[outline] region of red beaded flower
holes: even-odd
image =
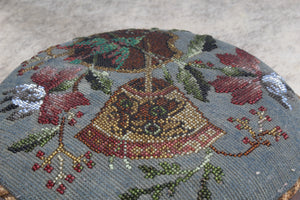
[[[49,91],[55,90],[60,87],[63,87],[63,83],[78,78],[77,72],[81,71],[81,68],[78,67],[74,68],[70,68],[64,69],[58,72],[56,68],[54,68],[47,66],[31,76],[32,81],[43,87],[47,94],[46,95],[43,100],[43,103],[40,108],[40,114],[38,122],[43,124],[47,124],[51,123],[58,126],[59,120],[58,114],[60,114],[63,110],[68,111],[72,108],[76,108],[76,106],[83,105],[89,105],[89,100],[85,98],[81,92],[77,91],[70,92],[62,94],[49,93]]]
[[[227,54],[229,53],[223,54],[216,54],[222,64],[232,67],[228,67],[228,71],[232,72],[232,74],[226,74],[229,76],[217,76],[217,79],[209,83],[214,86],[217,93],[232,93],[232,97],[231,102],[234,104],[243,105],[246,103],[254,104],[255,103],[262,98],[262,87],[260,82],[262,74],[258,65],[261,62],[253,56],[242,50],[238,48],[236,48],[237,55]],[[245,71],[243,76],[235,76],[235,71],[237,70]]]

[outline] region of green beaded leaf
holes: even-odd
[[[154,176],[165,175],[170,175],[179,174],[181,170],[179,165],[175,163],[170,164],[166,162],[163,162],[159,164],[163,169],[164,170],[159,170],[154,167],[150,166],[144,165],[139,166],[139,169],[145,174],[145,178],[149,178],[152,179],[156,177]]]
[[[200,68],[201,69],[217,70],[223,73],[228,76],[236,77],[239,76],[251,77],[255,77],[258,76],[252,73],[246,71],[242,69],[237,67],[227,66],[223,68],[216,67],[212,66],[207,66],[207,64],[201,63],[192,62],[188,64],[188,67]],[[198,61],[200,60],[195,60]]]
[[[67,80],[63,82],[56,87],[52,89],[49,91],[50,93],[53,92],[65,91],[66,90],[73,86],[74,84],[78,79],[79,78],[75,78],[71,80]]]
[[[182,170],[180,165],[176,163],[171,164],[166,162],[158,163],[162,169],[160,170],[152,166],[142,165],[138,168],[145,174],[145,178],[149,178],[153,179],[156,176],[162,175],[169,176],[174,176],[177,178],[174,180],[170,180],[170,181],[158,184],[155,184],[147,188],[130,188],[127,192],[118,196],[122,200],[137,200],[143,195],[151,195],[152,200],[159,200],[163,190],[167,189],[169,196],[174,196],[176,187],[186,182],[196,173],[200,171],[199,167],[189,170]],[[211,163],[207,162],[203,165],[204,169],[204,173],[202,175],[201,184],[201,188],[198,194],[198,200],[211,199],[211,192],[208,188],[208,181],[213,174],[214,179],[217,183],[221,183],[224,175],[223,170],[219,167],[214,167]],[[209,154],[212,152],[209,150],[205,153]]]
[[[15,143],[13,143],[9,148],[8,146],[8,150],[13,152],[14,153],[20,152],[22,151],[27,152],[31,152],[36,146],[40,146],[42,147],[56,135],[59,131],[59,126],[56,126],[56,127],[49,129],[50,128],[45,128],[41,129],[41,131],[36,133],[30,134],[25,138]]]
[[[221,70],[225,75],[230,76],[247,76],[245,77],[249,76],[254,77],[257,75],[247,72],[243,71],[243,70],[236,67],[227,66],[221,69],[223,70]]]
[[[166,162],[161,162],[163,163],[159,163],[160,167],[164,169],[160,170],[159,170],[152,166],[142,165],[138,167],[140,168],[145,175],[145,178],[149,178],[153,179],[155,176],[164,175],[170,176],[174,175],[176,176],[181,175],[174,180],[160,184],[155,184],[151,186],[148,188],[132,188],[127,191],[129,192],[119,195],[119,196],[121,200],[135,200],[139,199],[142,195],[151,195],[152,200],[159,200],[163,190],[167,189],[169,195],[172,196],[174,195],[176,187],[181,183],[183,182],[187,182],[198,170],[181,170],[181,168],[179,164],[175,163],[170,164]]]
[[[90,69],[85,77],[87,81],[91,83],[91,88],[94,90],[100,90],[104,92],[106,94],[111,94],[111,87],[113,83],[113,81],[109,78],[108,77],[108,73],[106,72],[100,72],[93,69]]]
[[[162,68],[164,75],[164,77],[169,84],[173,84],[172,76],[170,74],[166,67],[165,66],[163,67]]]
[[[208,35],[195,35],[195,37],[190,42],[188,46],[188,50],[186,55],[182,57],[183,61],[185,59],[190,58],[198,54],[200,54],[204,51],[211,51],[212,49],[217,48],[215,39],[212,37]]]
[[[204,102],[208,102],[207,96],[210,89],[210,85],[204,79],[204,77],[200,71],[195,69],[188,65],[186,65],[184,69],[180,68],[179,67],[179,72],[177,75],[177,77],[178,81],[184,84],[184,88],[187,92],[187,94],[191,94],[197,99]]]

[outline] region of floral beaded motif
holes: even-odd
[[[198,35],[190,41],[187,54],[181,57],[182,53],[173,44],[179,38],[170,32],[151,30],[125,30],[111,33],[100,34],[78,39],[71,45],[58,45],[51,47],[28,60],[22,63],[22,68],[18,72],[18,77],[33,70],[37,71],[31,77],[33,84],[25,84],[3,93],[7,97],[0,103],[13,102],[1,110],[3,112],[18,109],[6,119],[11,120],[17,120],[39,111],[38,123],[55,125],[55,128],[44,128],[40,131],[30,134],[25,138],[13,144],[7,149],[15,153],[22,151],[31,152],[38,146],[42,147],[59,134],[59,145],[47,158],[41,149],[36,155],[39,159],[43,160],[42,164],[35,163],[32,168],[33,172],[43,167],[48,174],[55,170],[51,163],[56,156],[60,165],[58,175],[52,180],[48,180],[46,187],[50,189],[57,185],[57,192],[63,195],[67,187],[61,182],[65,180],[72,183],[76,177],[71,174],[67,174],[63,171],[64,155],[73,160],[75,170],[80,173],[83,168],[82,161],[91,169],[94,165],[94,161],[89,161],[91,153],[77,157],[67,150],[63,142],[63,131],[66,123],[71,126],[75,126],[78,119],[84,115],[80,110],[74,115],[74,110],[79,106],[90,105],[89,101],[77,88],[84,78],[91,85],[91,89],[100,91],[107,95],[112,94],[111,87],[113,82],[109,77],[108,71],[131,73],[145,72],[145,77],[133,80],[120,87],[102,109],[99,116],[106,121],[95,118],[92,123],[75,136],[94,150],[109,156],[123,158],[128,168],[130,168],[126,158],[135,159],[164,158],[196,152],[210,145],[225,133],[220,129],[211,124],[195,106],[173,84],[174,82],[165,64],[172,61],[182,63],[187,59],[204,51],[210,51],[217,47],[212,36]],[[63,56],[64,60],[76,66],[60,70],[55,67],[43,66]],[[162,68],[165,80],[152,77],[152,71],[156,68]],[[200,100],[204,100],[207,94],[203,97],[195,95]],[[118,114],[114,113],[113,109],[117,109]],[[107,126],[110,122],[114,128]],[[89,68],[85,71],[82,65]],[[108,136],[110,143],[105,142]]]
[[[237,55],[227,54],[229,53],[221,54],[216,54],[222,64],[226,65],[228,67],[222,68],[222,72],[227,76],[217,76],[217,79],[209,83],[215,87],[215,91],[219,93],[232,93],[232,98],[231,102],[234,104],[243,105],[246,103],[253,104],[260,100],[262,97],[262,88],[265,87],[271,97],[278,101],[283,107],[288,108],[292,111],[292,106],[288,103],[288,99],[292,99],[294,94],[292,90],[284,83],[281,77],[273,73],[270,75],[264,75],[260,70],[259,64],[260,62],[257,58],[238,48],[236,48]]]
[[[264,91],[286,109],[292,110],[293,91],[287,86],[282,78],[275,73],[265,74],[260,69],[260,61],[243,50],[236,48],[234,54],[222,53],[216,54],[210,53],[221,62],[212,64],[213,60],[204,62],[198,58],[204,52],[209,52],[218,48],[216,40],[209,35],[196,35],[188,41],[181,52],[175,45],[180,38],[174,31],[146,30],[136,30],[132,29],[99,34],[76,39],[70,43],[53,46],[22,63],[17,75],[22,77],[25,73],[30,75],[31,83],[25,83],[3,92],[4,98],[0,104],[5,105],[0,112],[9,114],[5,119],[13,121],[30,116],[36,116],[38,125],[48,125],[11,144],[7,149],[13,153],[34,151],[38,146],[43,147],[58,136],[58,144],[52,152],[36,151],[36,157],[42,161],[33,164],[32,170],[38,173],[42,171],[50,175],[57,174],[45,182],[46,189],[54,189],[60,194],[64,194],[71,183],[80,181],[76,174],[66,171],[66,159],[71,160],[74,172],[81,173],[85,166],[90,169],[94,168],[95,162],[91,160],[93,151],[104,155],[96,154],[96,158],[107,157],[109,164],[108,169],[114,169],[114,159],[123,159],[126,169],[133,169],[127,158],[134,162],[138,159],[169,159],[159,163],[159,168],[149,165],[139,165],[137,173],[143,173],[145,179],[154,181],[143,187],[129,186],[119,193],[119,198],[124,200],[139,199],[143,195],[151,195],[151,198],[157,200],[166,192],[170,198],[175,195],[179,187],[189,181],[197,173],[202,173],[196,199],[211,199],[213,195],[212,184],[220,184],[225,176],[221,167],[217,167],[210,159],[214,154],[236,157],[245,157],[261,146],[271,147],[272,138],[277,142],[282,138],[286,140],[289,136],[278,125],[269,130],[264,125],[273,119],[267,115],[267,110],[264,106],[248,111],[257,118],[257,128],[250,125],[249,120],[246,116],[241,118],[231,117],[227,119],[237,130],[250,134],[240,139],[240,144],[247,147],[244,152],[230,153],[218,149],[217,144],[226,133],[225,131],[210,122],[202,106],[210,102],[211,92],[222,93],[231,93],[231,103],[237,106],[254,106],[262,99]],[[73,136],[85,144],[82,148],[90,148],[86,153],[77,155],[63,141],[66,126],[78,130]],[[171,162],[178,156],[182,156],[203,151],[205,148],[207,152],[202,163],[184,170],[180,163]],[[87,116],[80,106],[90,106],[91,102],[100,111],[81,127],[81,120]],[[138,74],[135,78],[129,79],[120,85],[112,75],[116,73],[125,74]],[[92,98],[94,94],[100,94],[108,99],[104,105]],[[221,73],[209,81],[204,72],[209,70]],[[171,179],[160,184],[155,182],[159,175]],[[62,66],[53,66],[52,60],[61,60]],[[225,117],[218,124],[227,121]],[[161,72],[155,74],[154,70]]]

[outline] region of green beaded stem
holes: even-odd
[[[206,182],[210,179],[210,175],[213,174],[217,183],[221,183],[222,179],[224,175],[223,171],[220,167],[216,167],[211,164],[209,158],[212,154],[211,150],[207,150],[206,154],[208,154],[205,158],[203,163],[195,168],[191,170],[182,170],[180,165],[176,163],[170,164],[166,162],[159,163],[159,166],[163,169],[158,169],[152,166],[142,165],[138,168],[145,174],[144,178],[149,179],[153,179],[157,176],[165,175],[166,176],[178,176],[174,181],[170,181],[162,184],[156,184],[148,188],[137,188],[137,187],[129,189],[128,192],[120,195],[119,196],[121,200],[135,200],[139,199],[143,195],[151,195],[152,200],[159,200],[163,190],[166,188],[170,197],[174,196],[176,187],[182,182],[186,182],[196,173],[202,168],[204,168],[204,173],[201,180],[201,189],[198,193],[198,200],[209,199],[211,198],[211,193]],[[181,177],[180,175],[185,175]]]
[[[205,171],[203,175],[202,174],[201,185],[201,189],[198,194],[198,200],[202,200],[206,199],[207,200],[211,199],[211,192],[208,188],[208,182],[210,179],[210,175],[212,174],[216,177],[214,178],[217,183],[221,183],[223,179],[222,179],[224,175],[223,171],[220,167],[216,167],[211,164],[212,163],[207,163],[204,167],[204,171]]]

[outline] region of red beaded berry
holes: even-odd
[[[66,187],[62,184],[60,184],[58,188],[55,190],[58,191],[60,194],[64,194],[64,192],[66,189]]]
[[[242,129],[242,125],[240,124],[239,124],[235,126],[238,130],[241,130]]]
[[[280,134],[283,136],[285,140],[289,138],[289,136],[285,133]]]
[[[252,115],[253,115],[257,114],[256,110],[252,109],[249,111]]]
[[[207,64],[209,67],[213,67],[215,65],[210,62],[207,62]]]
[[[86,152],[84,156],[88,159],[90,159],[92,156],[92,154],[89,150],[87,153]]]
[[[278,132],[282,132],[282,130],[280,126],[276,126],[276,128]]]
[[[246,121],[250,121],[248,118],[244,117],[240,120]]]
[[[34,70],[38,70],[40,68],[38,66],[34,66],[33,69]]]
[[[248,137],[246,137],[241,141],[245,144],[248,144],[250,141]]]
[[[77,118],[80,118],[85,114],[80,111],[78,111],[76,115]]]
[[[271,120],[272,122],[272,118],[268,115],[264,118],[266,118],[266,120],[270,122]]]
[[[91,170],[91,167],[92,169],[95,164],[91,159],[88,163],[85,164],[89,167],[87,168],[90,168]]]
[[[69,182],[70,183],[72,183],[74,181],[75,177],[72,175],[70,174],[66,176],[65,180]]]
[[[45,153],[44,152],[40,150],[40,151],[37,152],[36,157],[40,158],[41,159],[43,155],[44,157]]]
[[[82,167],[79,162],[74,168],[74,170],[80,173],[83,169],[83,165]]]
[[[43,169],[49,173],[51,173],[54,168],[50,165],[48,164],[49,165],[45,165],[47,166]]]
[[[22,76],[24,74],[25,70],[24,69],[20,69],[18,72],[18,76]]]
[[[204,63],[200,60],[196,60],[195,63],[197,64],[201,64]]]
[[[233,117],[231,117],[227,119],[229,122],[234,122],[235,121]]]
[[[48,181],[46,185],[46,186],[48,189],[52,189],[52,188],[55,184],[52,180],[48,180]]]
[[[41,166],[37,163],[35,163],[32,168],[33,171],[35,171],[39,169],[40,167]]]
[[[262,106],[258,109],[261,111],[265,111],[268,110],[264,107]]]

